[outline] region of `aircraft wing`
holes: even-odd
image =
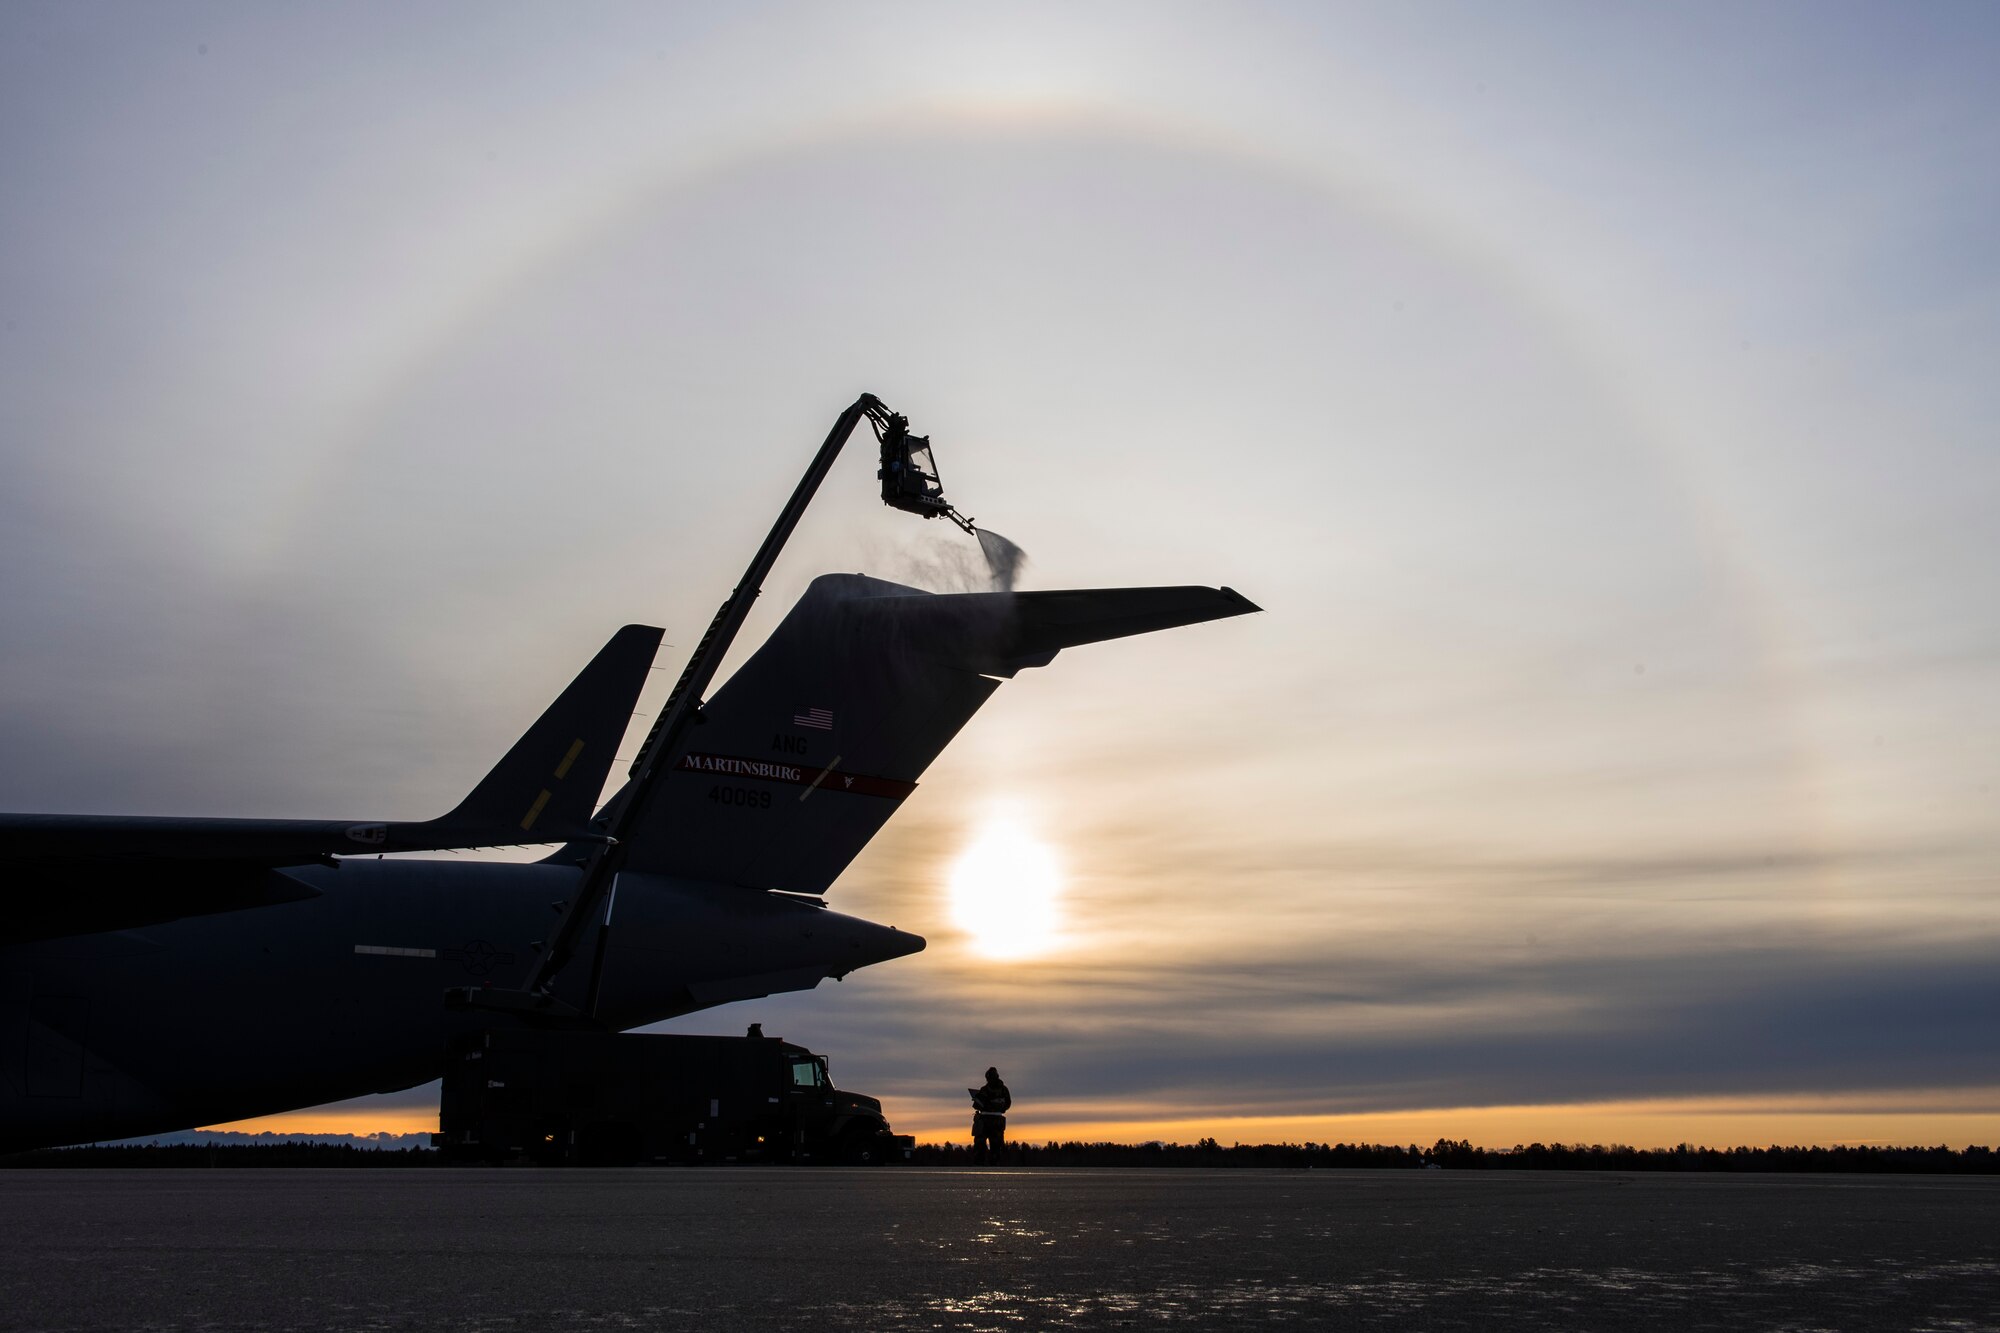
[[[626,626],[618,632],[465,799],[448,814],[429,821],[273,820],[21,814],[0,815],[0,871],[12,889],[0,938],[29,938],[114,929],[312,896],[315,892],[296,879],[270,871],[346,855],[461,849],[572,840],[591,836],[589,821],[663,634],[656,627]]]

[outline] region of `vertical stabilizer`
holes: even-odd
[[[1019,669],[1047,664],[1064,647],[1236,615],[1258,609],[1232,590],[1191,587],[936,595],[858,575],[830,575],[817,579],[771,637],[709,701],[624,831],[624,867],[744,887],[822,893],[912,792],[921,774],[994,691]]]

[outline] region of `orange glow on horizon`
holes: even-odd
[[[438,1112],[429,1108],[383,1109],[358,1109],[321,1108],[302,1110],[201,1127],[201,1132],[216,1132],[292,1134],[345,1134],[364,1136],[380,1133],[428,1133],[438,1130]]]
[[[1223,1144],[1293,1142],[1411,1144],[1428,1146],[1441,1138],[1462,1139],[1488,1149],[1531,1143],[1622,1144],[1640,1148],[1662,1148],[1684,1143],[1707,1147],[1862,1144],[1933,1146],[2000,1145],[2000,1090],[1964,1090],[1924,1095],[1920,1104],[1909,1094],[1670,1100],[1586,1104],[1422,1109],[1327,1116],[1214,1116],[1175,1118],[1041,1118],[1015,1113],[1008,1132],[1013,1142],[1194,1142],[1209,1136]],[[330,1110],[303,1110],[204,1128],[250,1134],[334,1134],[417,1133],[437,1130],[437,1114],[431,1108]],[[886,1108],[895,1129],[925,1143],[969,1142],[969,1116],[897,1107],[892,1098]]]
[[[1197,1116],[1165,1118],[1072,1115],[1042,1119],[1017,1114],[1010,1118],[1009,1135],[1015,1142],[1194,1142],[1210,1136],[1222,1144],[1292,1142],[1405,1144],[1429,1145],[1444,1137],[1492,1149],[1528,1144],[1621,1144],[1639,1148],[1667,1148],[1683,1143],[1707,1147],[1862,1144],[1913,1146],[2000,1144],[2000,1089],[1941,1090],[1642,1100],[1583,1104],[1429,1108],[1319,1116]],[[954,1112],[940,1122],[934,1114],[906,1111],[895,1127],[926,1142],[969,1141],[969,1121]]]

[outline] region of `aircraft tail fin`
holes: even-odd
[[[1258,607],[1230,589],[1179,587],[1014,593],[932,594],[855,574],[819,577],[770,638],[702,708],[699,720],[623,831],[627,868],[748,887],[814,894],[823,892],[911,793],[920,775],[986,699],[1019,669],[1047,664],[1063,648],[1256,611]]]
[[[620,629],[463,801],[449,813],[423,827],[437,834],[465,838],[448,845],[471,846],[560,841],[585,834],[621,739],[628,724],[663,635],[660,628],[631,624]]]

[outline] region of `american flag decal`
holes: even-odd
[[[828,709],[813,707],[793,716],[793,723],[798,727],[832,731],[834,724],[833,713]]]

